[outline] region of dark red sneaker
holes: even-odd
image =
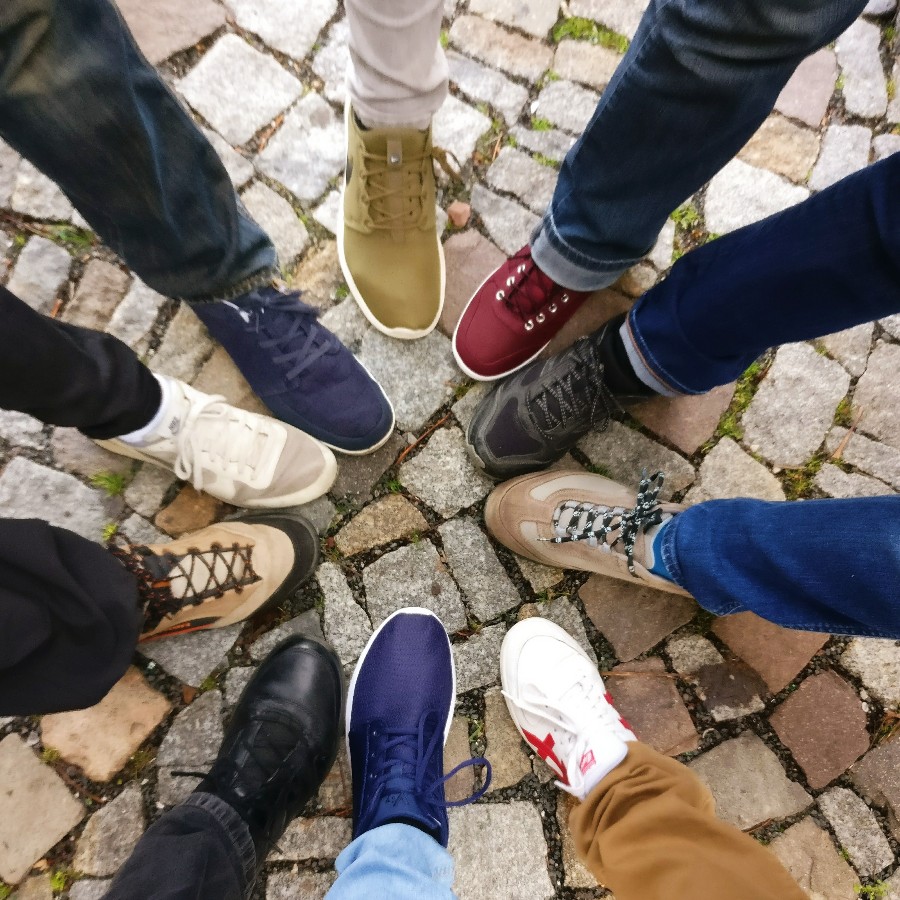
[[[498,379],[514,372],[533,360],[573,315],[590,293],[570,290],[558,285],[540,270],[532,259],[530,247],[526,245],[485,280],[468,303],[456,328],[453,339],[453,350],[457,362],[464,372],[474,379],[486,381]]]

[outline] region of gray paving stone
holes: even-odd
[[[309,243],[309,236],[306,228],[289,202],[261,182],[254,182],[240,197],[251,215],[268,234],[275,246],[281,265],[288,266],[305,250]]]
[[[329,100],[343,106],[346,96],[347,75],[350,59],[348,46],[349,36],[349,25],[346,19],[342,19],[330,29],[325,46],[315,55],[312,65],[313,72],[324,82],[324,96]]]
[[[485,725],[484,730],[486,746],[485,756],[491,764],[492,769],[491,792],[505,789],[519,783],[522,779],[532,774],[532,765],[530,757],[526,752],[524,743],[511,718],[504,698],[499,688],[493,688],[485,691]]]
[[[66,250],[46,238],[35,236],[28,240],[19,256],[7,287],[14,294],[40,313],[48,313],[52,310],[57,293],[66,280],[73,261]]]
[[[492,123],[488,117],[450,94],[433,118],[432,127],[433,139],[435,146],[441,147],[450,152],[458,159],[461,165],[465,165],[472,155],[480,137],[491,129]],[[343,136],[341,140],[343,150]]]
[[[150,464],[143,464],[126,489],[124,495],[125,501],[131,508],[145,517],[152,518],[158,512],[162,505],[163,499],[171,485],[177,480],[172,473]]]
[[[99,259],[93,259],[88,263],[74,296],[65,306],[61,318],[65,321],[78,326],[99,330],[104,330],[113,312],[125,296],[131,281],[130,276],[117,266]]]
[[[746,497],[767,500],[785,500],[784,492],[777,478],[767,469],[739,447],[731,438],[723,437],[705,458],[698,473],[699,482],[685,498],[692,504],[707,500]]]
[[[347,457],[341,460],[337,478],[332,488],[331,495],[343,499],[356,506],[360,506],[372,499],[374,487],[384,473],[395,461],[398,454],[409,445],[398,432],[394,431],[386,443],[374,453],[363,456]]]
[[[33,449],[40,449],[45,446],[44,423],[26,414],[7,410],[0,410],[0,437],[14,447],[25,447]]]
[[[790,344],[779,347],[772,367],[743,417],[745,442],[774,465],[782,467],[798,467],[804,465],[821,444],[832,423],[837,405],[847,392],[850,381],[848,373],[837,363],[819,354],[809,344]]]
[[[894,448],[854,432],[848,437],[848,429],[836,427],[829,432],[825,446],[828,453],[833,454],[841,447],[841,460],[875,477],[900,491],[900,451]]]
[[[135,278],[121,303],[116,308],[108,322],[105,330],[133,348],[142,348],[166,301],[165,297]]]
[[[806,189],[792,184],[772,172],[749,165],[738,158],[730,162],[710,181],[705,201],[705,219],[708,230],[713,233],[724,234],[783,210],[806,199],[810,195]]]
[[[513,82],[502,74],[452,50],[447,52],[446,57],[448,62],[451,81],[457,85],[461,91],[475,101],[490,103],[503,117],[508,125],[516,122],[528,98],[527,89]]]
[[[463,435],[457,428],[442,428],[430,438],[427,446],[418,455],[401,466],[399,476],[401,483],[416,496],[445,517],[453,516],[461,509],[469,507],[486,496],[494,486],[491,481],[474,467],[467,452]]]
[[[454,644],[453,649],[456,671],[457,694],[463,694],[470,690],[498,684],[500,679],[500,648],[507,629],[505,625],[499,624],[487,627],[460,643]]]
[[[873,140],[872,144],[874,155],[874,161],[877,162],[895,153],[900,152],[900,135],[896,134],[885,134],[876,136]]]
[[[78,881],[73,884],[69,891],[69,900],[102,900],[107,894],[113,879],[84,879]]]
[[[829,834],[808,817],[793,825],[770,842],[769,847],[803,890],[811,897],[823,900],[849,900],[855,896],[854,888],[858,883],[858,878],[845,860],[840,857]]]
[[[348,818],[323,816],[312,818],[297,818],[292,821],[282,837],[278,840],[276,848],[269,855],[267,861],[272,862],[284,861],[301,862],[308,860],[318,860],[335,859],[352,840],[352,821]]]
[[[897,368],[900,363],[900,345],[878,341],[872,351],[866,371],[858,382],[853,401],[854,405],[862,413],[858,423],[860,430],[876,437],[895,448],[900,449],[900,400],[896,388]]]
[[[516,126],[510,130],[509,135],[520,146],[558,162],[562,161],[575,142],[576,138],[561,131],[553,129],[541,131],[535,130],[522,126]]]
[[[896,60],[893,66],[891,74],[891,79],[895,87],[894,97],[890,100],[886,115],[887,121],[891,123],[900,123],[900,92],[897,88],[900,83],[900,60]]]
[[[8,207],[15,185],[16,175],[21,158],[6,142],[0,141],[0,207]]]
[[[667,219],[653,248],[646,258],[660,271],[664,271],[671,266],[674,247],[674,241],[676,228],[675,224],[671,219]]]
[[[326,195],[325,199],[313,212],[313,218],[332,234],[336,234],[338,226],[340,211],[341,197],[340,192],[336,190],[332,190]]]
[[[814,190],[821,191],[845,177],[865,167],[868,163],[872,135],[869,129],[859,125],[847,125],[833,124],[828,126],[823,136],[821,152],[809,180],[809,186]]]
[[[720,665],[724,662],[724,658],[709,640],[697,634],[688,634],[672,638],[665,645],[675,671],[682,674],[694,674],[703,667]]]
[[[0,506],[6,519],[40,518],[54,525],[73,531],[89,540],[101,542],[103,529],[111,517],[104,503],[104,496],[100,491],[87,487],[75,478],[21,457],[15,457],[6,467],[0,477]]]
[[[141,790],[135,783],[126,787],[121,794],[93,815],[78,841],[73,864],[75,870],[88,876],[113,876],[129,856],[143,833],[145,826]]]
[[[240,189],[253,177],[254,168],[252,163],[233,148],[230,143],[211,129],[201,129],[221,160],[224,167],[235,188]]]
[[[897,0],[869,0],[862,14],[868,17],[879,17],[892,13],[897,7]]]
[[[38,860],[82,820],[85,814],[84,807],[69,793],[62,780],[50,767],[43,765],[18,735],[9,735],[0,742],[0,879],[13,884],[21,880]]]
[[[489,168],[487,174],[487,182],[496,189],[514,194],[537,214],[542,215],[547,208],[552,198],[556,183],[556,171],[533,160],[526,154],[509,147],[504,147]]]
[[[454,20],[449,32],[450,42],[464,52],[479,59],[488,66],[501,69],[511,75],[523,78],[533,83],[540,78],[553,62],[553,51],[543,43],[508,31],[478,16],[464,15]]]
[[[30,877],[20,884],[17,889],[12,895],[12,900],[53,900],[53,891],[51,885],[50,876],[47,874],[41,874]]]
[[[835,41],[835,51],[844,81],[842,91],[848,112],[867,118],[885,115],[887,105],[887,96],[885,79],[880,56],[880,29],[874,24],[858,19]]]
[[[663,471],[665,475],[664,489],[659,496],[665,499],[689,486],[695,479],[695,473],[691,464],[678,454],[652,441],[640,433],[613,420],[605,431],[590,433],[578,443],[579,449],[588,456],[592,464],[605,467],[613,479],[636,488],[645,467],[650,475],[657,471]]]
[[[452,396],[454,383],[463,378],[453,360],[450,340],[436,331],[421,340],[397,342],[370,328],[364,335],[358,357],[381,385],[394,406],[398,427],[403,430],[419,431],[440,406]],[[427,378],[417,376],[428,372]]]
[[[226,33],[214,45],[191,72],[177,83],[178,89],[192,107],[196,110],[232,145],[243,145],[261,128],[292,103],[302,93],[302,83],[270,57],[260,52],[236,35]]]
[[[594,663],[598,663],[597,656],[588,638],[581,615],[573,603],[566,596],[559,596],[549,600],[539,602],[535,605],[538,613],[542,617],[547,619],[565,630],[570,636],[574,638]]]
[[[570,5],[570,11],[572,15],[585,17],[597,20],[612,30],[629,38],[633,38],[644,10],[648,4],[648,0],[583,0],[574,0]]]
[[[153,4],[140,0],[120,0],[117,4],[125,18],[141,49],[151,62],[156,64],[180,51],[188,49],[225,24],[226,12],[223,6],[213,0],[196,0],[188,5],[178,0],[153,0]]]
[[[552,3],[542,3],[537,0],[471,0],[468,7],[469,11],[482,15],[489,19],[517,28],[539,38],[544,38],[557,19],[557,6]]]
[[[856,794],[846,788],[834,787],[818,798],[819,806],[857,870],[862,875],[875,876],[894,861],[893,853],[873,813]]]
[[[159,771],[158,790],[159,801],[167,806],[175,805],[185,799],[200,781],[196,778],[172,775],[172,771],[207,771],[214,761],[223,738],[222,718],[222,697],[219,691],[215,690],[203,694],[177,716],[161,744],[157,757]]]
[[[331,180],[343,169],[346,153],[346,144],[343,127],[330,105],[317,94],[310,91],[288,114],[282,126],[257,158],[258,169],[282,184],[299,199],[307,201],[315,199],[322,195]]]
[[[558,45],[553,62],[553,70],[563,79],[581,83],[601,91],[606,87],[622,58],[618,53],[611,49],[580,40],[563,40]]]
[[[439,617],[447,630],[452,633],[466,627],[466,618],[461,595],[433,545],[424,539],[386,554],[362,571],[370,619],[376,627],[389,615],[399,609],[409,606],[420,606],[429,609]]]
[[[874,478],[856,473],[848,473],[827,462],[816,475],[814,482],[817,487],[830,497],[839,498],[868,497],[881,496],[894,493],[890,487]]]
[[[229,669],[226,675],[224,689],[224,706],[226,710],[230,709],[236,704],[253,675],[256,670],[253,666],[241,666]]]
[[[884,704],[894,709],[900,708],[900,642],[890,639],[862,638],[853,638],[841,658],[840,663],[853,674],[860,678],[868,690]]]
[[[291,619],[268,632],[254,642],[249,649],[251,659],[255,662],[261,662],[285,638],[298,634],[306,635],[327,644],[321,625],[319,613],[314,608]]]
[[[469,607],[481,622],[487,622],[520,604],[521,598],[493,550],[487,537],[472,519],[460,518],[445,523],[439,529],[446,558],[452,574],[464,593]]]
[[[478,804],[449,810],[449,850],[456,864],[455,892],[460,900],[497,900],[502,897],[524,900],[547,900],[555,895],[547,870],[547,850],[540,814],[533,804],[523,801],[512,801],[507,804]]]
[[[531,586],[536,595],[557,585],[565,576],[565,572],[561,569],[554,567],[546,566],[523,557],[514,555],[516,563],[522,575]]]
[[[358,353],[363,338],[372,330],[355,300],[351,295],[321,315],[321,323],[331,331],[351,350]],[[384,365],[390,365],[386,359]]]
[[[284,3],[279,0],[226,0],[226,4],[231,10],[239,26],[258,35],[270,46],[298,60],[303,59],[315,43],[320,32],[337,11],[337,0],[308,0],[302,3]]]
[[[324,631],[326,637],[345,666],[355,663],[372,633],[372,626],[367,614],[355,600],[343,573],[337,566],[329,562],[323,562],[317,569],[316,576],[325,600],[323,615]]]
[[[131,542],[143,544],[163,544],[169,541],[168,537],[140,515],[134,513],[122,523],[119,529],[119,533],[125,535]]]
[[[533,111],[539,117],[544,118],[564,130],[579,136],[593,115],[599,100],[599,94],[566,80],[551,81],[540,93]]]
[[[742,830],[747,830],[762,822],[794,815],[807,807],[813,800],[800,785],[788,779],[774,753],[752,732],[745,732],[736,738],[728,740],[692,761],[688,766],[710,789],[715,799],[717,816]]]
[[[818,128],[824,116],[833,92],[838,73],[834,51],[829,48],[823,48],[806,59],[800,64],[777,99],[775,109],[782,114],[801,121],[813,128]]]
[[[51,440],[51,448],[57,467],[81,476],[87,478],[103,473],[114,473],[129,477],[134,466],[134,460],[105,450],[73,428],[58,427],[54,429]]]
[[[748,164],[769,170],[798,183],[805,183],[818,156],[820,145],[819,133],[798,125],[778,114],[773,114],[766,119],[740,152],[739,157]]]
[[[475,382],[467,391],[463,397],[452,406],[452,410],[463,431],[466,432],[474,414],[477,406],[480,402],[490,391],[490,385],[486,382]]]
[[[205,326],[187,305],[183,303],[179,307],[168,328],[160,344],[148,362],[150,369],[188,382],[192,382],[215,347]]]
[[[865,370],[871,346],[874,329],[874,323],[866,322],[842,331],[821,337],[819,341],[829,353],[843,365],[852,376],[857,377],[861,376]]]
[[[139,652],[144,656],[153,660],[172,676],[189,685],[199,687],[207,676],[226,661],[226,655],[239,636],[243,627],[242,622],[228,627],[172,637],[162,641],[155,641],[140,645]]]
[[[878,320],[878,324],[893,337],[900,340],[900,314],[895,314]]]
[[[480,184],[476,184],[472,190],[471,201],[472,208],[481,218],[492,240],[507,255],[513,255],[527,242],[532,231],[539,220],[533,213],[513,201],[501,197],[485,188]]]
[[[292,869],[272,872],[267,878],[265,900],[295,900],[299,898],[306,900],[324,900],[335,880],[337,874],[333,871],[317,872],[296,871]]]
[[[10,202],[10,206],[14,211],[40,219],[59,220],[69,220],[74,211],[73,206],[57,185],[28,161],[23,159],[17,168],[15,184]]]

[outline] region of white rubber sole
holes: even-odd
[[[419,607],[411,607],[395,611],[383,621],[373,633],[363,650],[356,664],[348,687],[346,705],[345,741],[348,758],[350,758],[349,733],[353,702],[358,675],[361,670],[368,653],[383,628],[395,617],[402,614],[422,615],[432,617],[440,623],[450,652],[452,676],[452,701],[444,731],[444,745],[448,739],[456,704],[456,673],[453,661],[452,646],[442,622],[432,611]]]
[[[460,326],[469,308],[478,294],[494,273],[492,272],[483,280],[466,305],[454,329],[452,340],[452,351],[456,362],[460,369],[469,377],[476,381],[489,382],[500,380],[518,371],[537,359],[550,343],[549,341],[542,346],[530,357],[515,367],[497,375],[490,376],[475,372],[462,359],[458,350],[458,334]]]
[[[440,265],[440,299],[436,315],[430,324],[424,329],[390,328],[378,320],[371,311],[358,288],[353,277],[346,259],[344,243],[344,197],[346,182],[346,177],[341,188],[336,239],[340,266],[349,291],[366,319],[374,328],[387,336],[402,340],[415,340],[426,336],[432,332],[438,324],[444,308],[446,287],[446,274],[444,254],[439,234],[436,233],[436,242]],[[349,126],[350,104],[349,99],[345,104],[345,145],[349,145]]]

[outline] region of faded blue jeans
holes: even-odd
[[[216,153],[154,69],[141,54],[116,7],[110,0],[1,0],[0,5],[0,137],[56,182],[99,236],[150,286],[169,297],[200,300],[233,297],[272,278],[278,262],[271,240],[245,212]]]
[[[721,500],[700,503],[674,516],[661,534],[661,551],[664,563],[677,583],[689,591],[705,609],[719,616],[748,610],[777,624],[795,629],[900,639],[900,495],[842,500],[832,499],[795,502],[768,502],[745,499]]]
[[[651,249],[670,212],[698,189],[740,149],[766,117],[795,68],[809,54],[835,39],[860,14],[866,0],[651,0],[629,49],[615,72],[581,138],[569,152],[561,168],[552,202],[531,238],[532,253],[539,267],[557,282],[576,290],[593,290],[607,286]]]

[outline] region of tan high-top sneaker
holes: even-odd
[[[115,539],[108,548],[138,580],[139,595],[146,611],[141,641],[231,625],[287,598],[311,576],[318,562],[318,535],[311,523],[299,516],[275,515],[255,515],[218,523],[165,544],[155,545],[132,545],[125,536]]]
[[[586,571],[637,582],[660,590],[687,596],[692,596],[678,585],[649,571],[646,529],[687,508],[679,504],[657,502],[657,496],[662,483],[662,474],[642,478],[637,494],[609,479],[589,473],[551,471],[522,476],[502,484],[489,496],[485,510],[485,522],[494,537],[514,552],[545,565]]]
[[[348,150],[342,204],[342,217],[338,227],[339,260],[350,291],[372,326],[394,338],[411,339],[426,336],[437,324],[443,307],[445,283],[444,259],[435,219],[436,192],[433,165],[434,153],[430,128],[424,131],[396,128],[362,129],[348,103],[345,111]]]

